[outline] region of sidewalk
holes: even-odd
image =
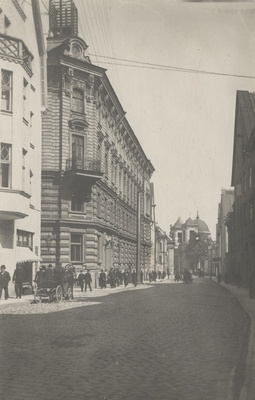
[[[243,387],[241,391],[240,400],[255,400],[255,337],[255,299],[249,299],[249,292],[247,288],[240,287],[230,284],[225,284],[223,281],[219,284],[235,296],[251,319],[250,336],[249,335],[248,351],[246,359],[246,370],[245,379]],[[216,284],[217,282],[216,278],[212,279]]]
[[[81,291],[79,287],[74,286],[74,299],[77,300],[86,298],[101,297],[111,294],[117,293],[122,291],[144,289],[149,287],[154,284],[167,283],[174,283],[174,279],[172,277],[169,281],[168,279],[162,280],[157,280],[157,282],[153,282],[145,281],[135,287],[132,283],[129,283],[127,287],[123,285],[118,286],[115,288],[111,288],[108,284],[106,289],[93,288],[92,292],[88,291],[86,293]],[[33,294],[29,295],[23,295],[21,299],[14,297],[9,297],[7,301],[2,298],[0,301],[0,307],[9,304],[14,304],[29,303],[34,299],[34,295]]]

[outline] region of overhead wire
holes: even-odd
[[[96,49],[94,42],[93,35],[91,34],[90,25],[88,21],[87,14],[85,8],[84,2],[83,1],[79,2],[79,3],[81,7],[80,9],[82,16],[82,22],[80,19],[80,23],[79,26],[82,32],[82,37],[83,35],[84,40],[90,44],[95,51]],[[99,63],[98,60],[97,56],[95,56],[96,61],[97,65]],[[86,22],[86,29],[87,27],[86,31],[85,28],[82,23]],[[87,35],[89,36],[89,37],[87,41]]]
[[[135,60],[132,60],[114,57],[99,55],[96,56],[102,58],[106,58],[106,59],[119,61],[118,63],[114,62],[104,61],[99,61],[102,65],[102,63],[127,67],[139,68],[146,69],[155,69],[160,70],[180,72],[193,73],[211,75],[223,76],[232,77],[252,79],[255,79],[255,76],[236,74],[227,73],[214,71],[210,71],[194,69],[180,67],[168,65],[150,63],[148,62],[143,62]],[[125,64],[128,62],[130,64]]]
[[[107,31],[110,43],[110,47],[112,48],[112,52],[113,52],[112,56],[115,56],[115,52],[114,43],[112,35],[111,27],[109,19],[109,13],[107,7],[107,2],[106,2],[103,0],[99,0],[103,5],[103,10],[105,18]],[[119,74],[119,69],[117,68],[113,68],[115,69],[116,81],[117,86],[120,94],[122,93],[121,88],[121,82]]]

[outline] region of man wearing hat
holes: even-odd
[[[4,288],[5,296],[5,300],[7,300],[9,296],[8,293],[8,284],[11,278],[10,279],[10,274],[5,269],[5,265],[1,265],[0,278],[0,300],[2,295],[2,291]]]

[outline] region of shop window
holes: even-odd
[[[71,234],[71,261],[74,262],[82,262],[82,240],[83,236],[79,234]]]
[[[0,163],[1,161],[0,176],[0,186],[3,187],[10,187],[10,183],[11,179],[10,177],[11,171],[11,145],[3,143],[1,143],[1,158]]]
[[[12,89],[13,91],[12,84],[12,72],[6,70],[2,70],[1,75],[1,110],[11,112],[12,110]]]

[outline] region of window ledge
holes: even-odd
[[[7,110],[1,109],[1,113],[7,115],[13,115],[13,111],[9,111]]]

